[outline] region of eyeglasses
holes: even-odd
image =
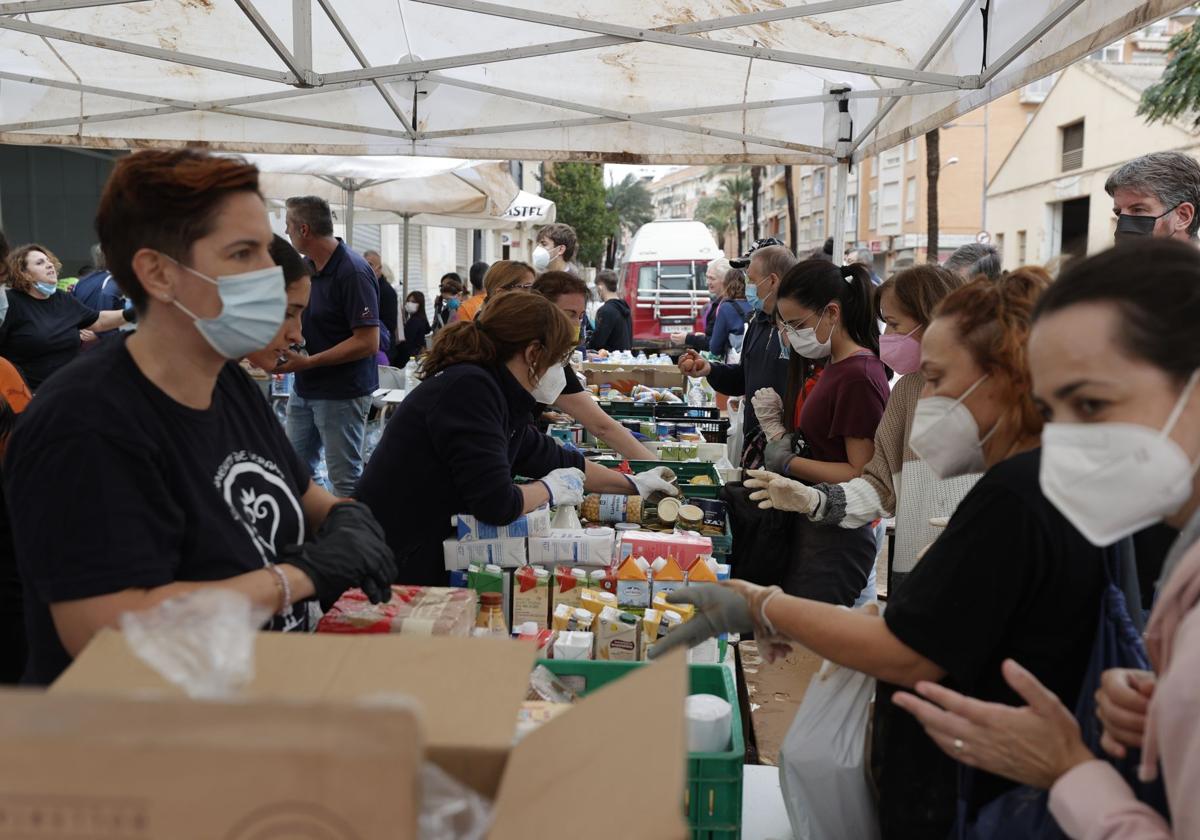
[[[814,313],[802,319],[791,321],[786,321],[780,317],[777,310],[773,317],[774,326],[781,331],[788,329],[797,330],[802,329],[807,322],[818,314]]]
[[[534,285],[533,281],[528,283],[520,284],[516,284],[505,287],[504,291],[519,290],[530,291]]]

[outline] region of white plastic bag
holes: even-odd
[[[727,410],[730,422],[727,434],[727,458],[732,465],[741,466],[742,459],[744,417],[744,399],[739,397],[731,397],[728,401]]]
[[[866,737],[870,704],[875,688],[874,678],[826,661],[812,680],[780,750],[780,781],[795,840],[836,840],[841,837],[862,840],[878,840],[880,834],[876,805],[869,786],[866,762]]]

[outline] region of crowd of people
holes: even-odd
[[[654,655],[722,633],[752,634],[769,660],[795,645],[878,680],[870,754],[884,838],[1049,836],[1047,825],[1074,837],[1200,837],[1200,810],[1186,792],[1199,783],[1200,693],[1200,338],[1200,165],[1180,153],[1148,154],[1113,172],[1106,185],[1117,216],[1115,247],[1052,272],[1038,266],[1003,267],[995,248],[968,245],[942,264],[914,265],[880,278],[867,254],[798,256],[779,240],[758,240],[749,253],[707,264],[708,304],[681,343],[679,371],[740,402],[744,480],[723,488],[734,531],[733,582],[685,587],[670,596],[698,610],[653,649]],[[175,596],[210,587],[236,590],[272,614],[271,630],[302,632],[347,589],[360,586],[373,602],[389,600],[391,583],[445,585],[442,544],[455,513],[502,525],[542,505],[578,504],[586,493],[679,493],[660,469],[633,475],[603,468],[555,442],[537,424],[547,416],[579,423],[627,459],[654,460],[645,444],[597,406],[569,361],[577,351],[632,349],[633,325],[617,274],[600,270],[591,288],[578,268],[576,231],[560,223],[540,229],[530,263],[503,259],[442,276],[430,311],[420,290],[398,295],[377,252],[358,253],[335,236],[330,206],[315,196],[286,201],[286,238],[272,234],[254,167],[236,158],[182,150],[137,152],[118,161],[100,199],[93,265],[69,291],[59,288],[60,262],[45,245],[0,246],[0,439],[4,478],[0,512],[0,682],[51,683],[99,630]],[[417,357],[420,380],[391,416],[369,461],[362,452],[380,365],[402,366]],[[282,426],[244,367],[295,376]],[[874,601],[886,519],[895,519],[885,611],[843,609]],[[88,498],[89,528],[54,528],[46,512]],[[329,487],[314,479],[323,458]]]

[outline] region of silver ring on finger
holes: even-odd
[[[964,751],[966,746],[964,742],[961,738],[955,738],[953,742],[953,748],[956,755],[961,755]]]

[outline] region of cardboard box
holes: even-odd
[[[687,753],[682,710],[689,683],[682,651],[630,674],[592,694],[511,746],[536,652],[534,645],[504,640],[369,635],[365,636],[261,634],[256,638],[256,674],[237,704],[179,701],[180,692],[129,651],[119,632],[101,632],[51,689],[49,695],[0,694],[0,750],[9,759],[0,765],[0,791],[26,801],[128,802],[144,810],[149,828],[121,840],[202,840],[268,836],[267,832],[236,833],[257,814],[276,803],[293,819],[321,809],[331,811],[337,828],[303,835],[335,838],[414,838],[417,774],[422,756],[495,801],[492,840],[528,840],[564,824],[582,840],[688,838],[677,791],[684,787]],[[612,782],[605,791],[623,804],[621,809],[596,809],[580,820],[578,798],[545,796],[551,781],[577,777],[579,755]],[[387,695],[411,698],[418,708],[359,708],[354,701]],[[639,755],[641,773],[628,774],[628,756]],[[0,824],[0,839],[24,837]],[[79,834],[38,834],[56,840]]]
[[[506,539],[476,540],[461,542],[449,537],[443,544],[445,565],[448,571],[464,569],[471,563],[482,565],[497,565],[503,568],[516,568],[526,563],[526,541],[522,539]]]
[[[621,367],[588,363],[583,366],[587,386],[607,384],[626,395],[630,394],[634,386],[639,385],[659,388],[686,387],[686,378],[675,366],[626,365]]]
[[[642,556],[651,561],[658,557],[674,557],[682,569],[689,570],[699,556],[711,556],[712,550],[712,542],[710,538],[692,534],[663,533],[648,531],[627,531],[622,534],[620,552],[621,561],[631,556]]]
[[[549,535],[528,539],[529,564],[550,566],[562,564],[597,566],[606,566],[611,564],[615,534],[612,528],[595,528],[591,529],[551,529]]]
[[[550,531],[551,518],[549,505],[544,505],[526,514],[521,515],[513,522],[506,525],[494,525],[481,522],[469,514],[459,514],[456,518],[457,538],[462,541],[505,539],[523,539],[529,537],[547,535]]]

